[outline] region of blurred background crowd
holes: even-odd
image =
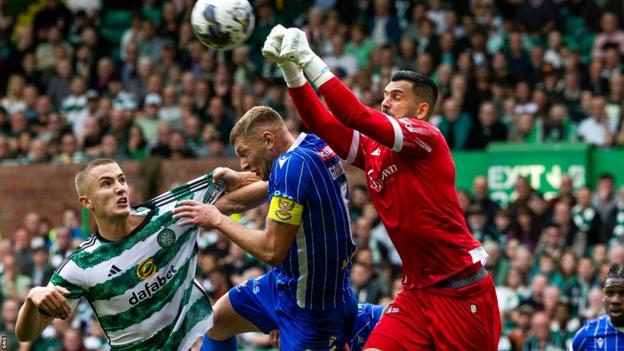
[[[40,163],[78,164],[99,157],[128,160],[234,157],[228,135],[237,118],[254,105],[269,105],[282,114],[293,134],[304,130],[287,94],[280,72],[260,55],[261,46],[273,25],[297,26],[305,30],[312,46],[334,71],[369,106],[378,107],[392,71],[410,69],[433,78],[441,92],[432,121],[442,131],[452,151],[484,149],[491,142],[541,143],[583,141],[601,148],[624,147],[623,99],[624,5],[620,0],[493,0],[427,1],[253,0],[257,25],[246,45],[226,53],[208,50],[195,39],[188,20],[194,1],[48,0],[32,1],[31,13],[17,13],[16,1],[0,0],[0,166]],[[573,188],[571,177],[563,176],[557,198],[546,198],[532,189],[527,178],[519,177],[515,183],[516,200],[503,208],[489,198],[486,177],[475,177],[472,188],[458,191],[469,227],[491,255],[487,266],[496,281],[503,326],[500,350],[563,350],[581,324],[603,313],[601,284],[611,262],[624,263],[624,190],[617,191],[612,174],[603,174],[591,187]],[[73,319],[55,321],[33,345],[18,345],[13,332],[17,311],[32,286],[45,285],[55,268],[89,235],[81,230],[81,217],[77,208],[66,208],[61,219],[52,219],[34,209],[13,232],[0,233],[0,335],[8,335],[9,349],[58,350],[107,350],[106,340],[87,304],[80,304]],[[359,302],[388,303],[400,288],[400,261],[363,187],[351,189],[352,229],[358,248],[350,276]],[[201,234],[198,278],[216,299],[233,286],[268,269],[214,231]],[[268,347],[268,337],[249,333],[241,337],[240,347],[251,349]],[[262,229],[267,208],[262,207],[239,217],[247,225]]]

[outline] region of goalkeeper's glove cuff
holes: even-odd
[[[314,55],[312,59],[307,63],[303,69],[310,81],[315,87],[319,87],[335,76],[329,69],[325,62],[318,56]]]
[[[306,82],[305,77],[301,68],[294,63],[290,61],[286,61],[278,65],[282,72],[284,79],[286,83],[289,88],[297,88],[303,86]]]

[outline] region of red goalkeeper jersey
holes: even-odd
[[[306,126],[322,138],[345,160],[364,170],[371,199],[389,235],[403,262],[403,285],[407,288],[423,288],[445,279],[479,261],[483,262],[487,256],[479,241],[475,239],[467,228],[455,188],[455,167],[448,145],[439,130],[429,123],[412,118],[395,119],[380,112],[362,105],[352,92],[337,79],[334,78],[321,86],[320,90],[334,116],[324,108],[309,84],[288,91]]]

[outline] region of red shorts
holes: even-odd
[[[422,350],[460,350],[497,351],[501,328],[500,315],[493,280],[489,274],[479,282],[457,289],[435,286],[422,289],[404,290],[399,293],[368,338],[364,348],[375,348],[386,351],[405,350],[413,351]]]

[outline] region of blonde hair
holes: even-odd
[[[92,161],[80,169],[80,170],[75,176],[75,187],[78,194],[80,196],[84,195],[84,182],[87,176],[93,168],[98,166],[103,165],[114,163],[116,164],[117,162],[111,159],[104,158],[100,158]]]
[[[270,125],[286,128],[283,120],[279,113],[270,107],[266,106],[256,106],[247,111],[234,126],[230,134],[230,141],[233,146],[240,139],[248,139],[259,127],[266,127]]]

